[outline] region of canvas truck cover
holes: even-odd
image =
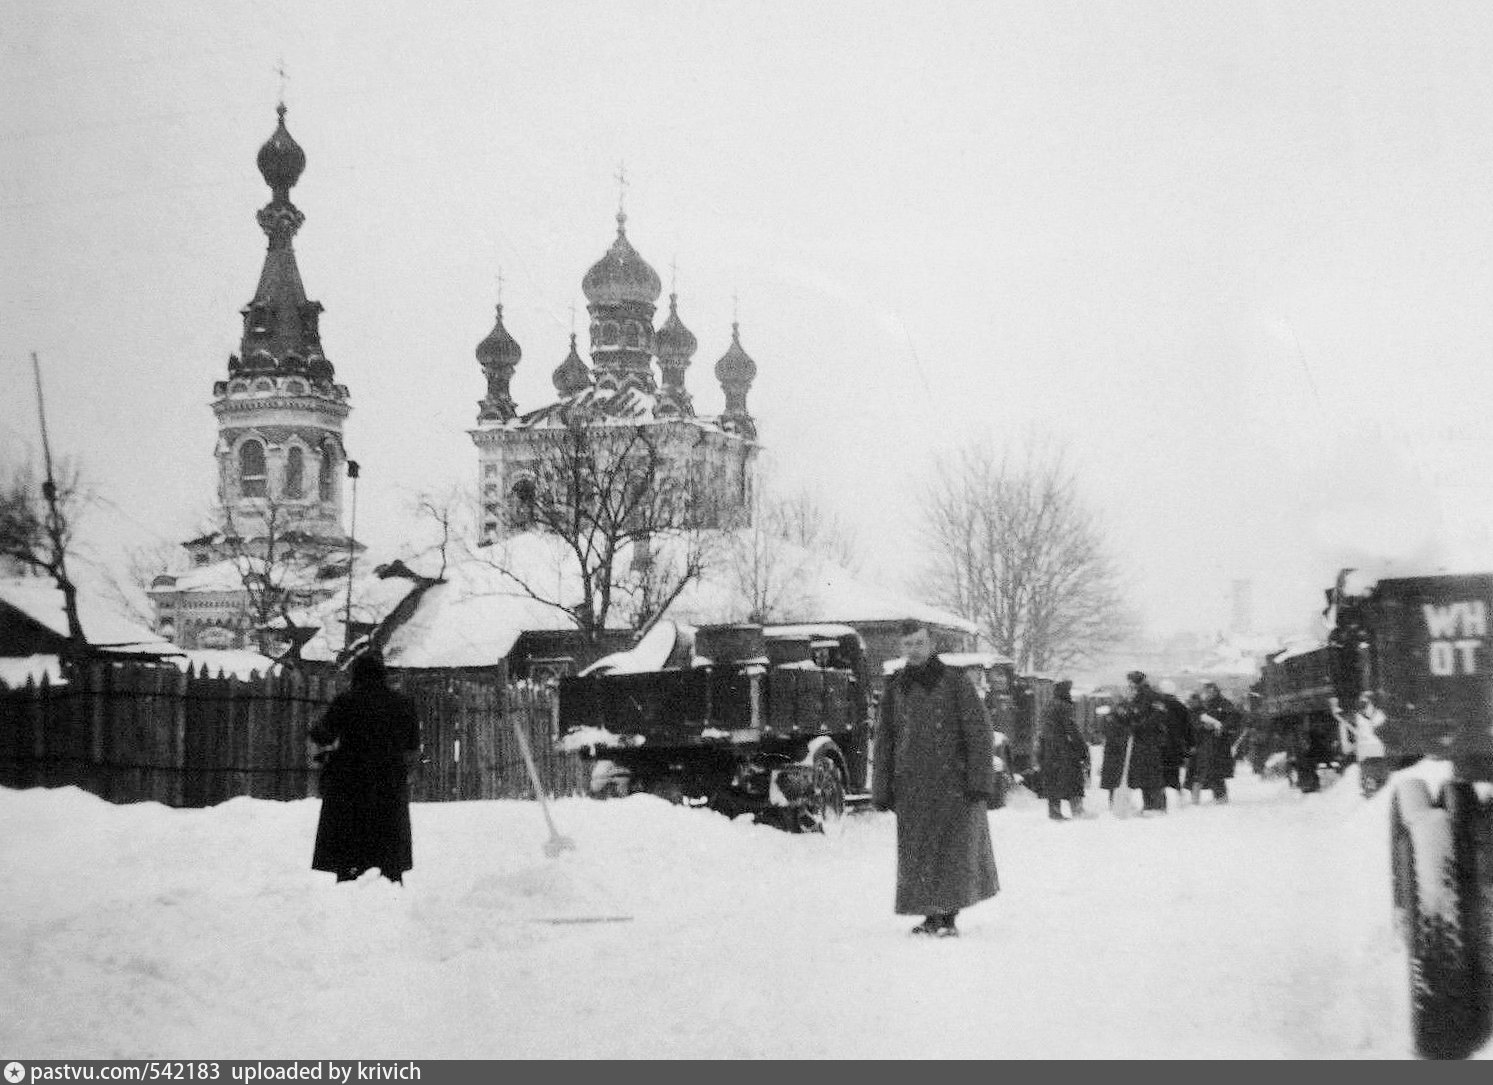
[[[1389,721],[1385,743],[1400,753],[1437,755],[1486,766],[1476,774],[1485,777],[1493,759],[1493,643],[1488,632],[1493,616],[1493,574],[1429,576],[1381,580],[1361,603],[1340,608],[1336,642],[1358,661],[1353,668],[1371,678],[1363,687],[1376,690]]]

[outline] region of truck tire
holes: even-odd
[[[1482,998],[1476,984],[1476,954],[1463,925],[1463,911],[1455,853],[1455,835],[1449,811],[1434,806],[1415,816],[1404,810],[1409,837],[1414,890],[1410,895],[1410,994],[1412,1027],[1417,1055],[1435,1059],[1463,1058],[1481,1043]]]
[[[1443,791],[1442,802],[1448,814],[1452,835],[1452,863],[1458,902],[1458,921],[1465,947],[1465,965],[1473,1050],[1485,1042],[1492,1026],[1493,998],[1489,985],[1493,977],[1493,900],[1493,851],[1493,835],[1490,831],[1490,810],[1480,799],[1471,783],[1459,780],[1447,784]]]
[[[836,758],[822,748],[814,754],[812,791],[808,801],[785,810],[788,830],[795,833],[836,833],[843,825],[845,802],[844,775]]]

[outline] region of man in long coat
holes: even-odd
[[[1204,684],[1202,703],[1198,708],[1195,723],[1197,738],[1189,777],[1194,803],[1198,800],[1202,788],[1210,788],[1216,802],[1228,802],[1227,780],[1234,775],[1233,745],[1243,730],[1240,714],[1231,701],[1223,697],[1218,686],[1212,682]]]
[[[1143,671],[1132,671],[1127,677],[1130,690],[1129,697],[1114,707],[1107,717],[1104,727],[1105,746],[1101,769],[1101,786],[1113,793],[1124,778],[1127,786],[1142,791],[1145,811],[1164,813],[1166,809],[1162,754],[1167,738],[1168,714],[1164,703],[1150,686]],[[1128,774],[1125,769],[1128,748]]]
[[[1183,769],[1189,765],[1194,744],[1192,716],[1187,706],[1176,695],[1176,685],[1170,680],[1164,680],[1156,697],[1163,702],[1167,712],[1167,739],[1163,749],[1163,772],[1165,788],[1177,790],[1179,805],[1182,799],[1183,782],[1182,777]]]
[[[904,622],[900,633],[905,665],[888,683],[880,707],[875,743],[872,800],[877,809],[896,811],[898,856],[895,913],[927,917],[911,933],[944,937],[958,935],[954,920],[960,910],[997,894],[999,887],[988,822],[987,803],[995,796],[996,786],[990,724],[973,686],[961,671],[945,666],[934,653],[930,630],[920,622]]]
[[[1061,808],[1062,800],[1068,800],[1073,818],[1083,815],[1083,799],[1090,766],[1090,756],[1087,744],[1075,721],[1071,693],[1072,681],[1064,680],[1055,683],[1052,700],[1045,710],[1037,746],[1037,759],[1042,792],[1048,803],[1049,817],[1055,820],[1064,820]]]
[[[418,760],[421,743],[419,721],[413,701],[388,686],[383,658],[373,651],[353,660],[350,689],[335,698],[321,721],[307,732],[311,740],[328,749],[320,775],[322,805],[314,847],[312,869],[336,873],[338,882],[352,880],[375,866],[386,879],[400,884],[404,872],[412,868],[412,835],[409,808],[408,768]]]

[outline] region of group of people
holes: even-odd
[[[1102,728],[1104,741],[1099,783],[1113,801],[1116,791],[1125,788],[1141,792],[1144,812],[1164,813],[1167,809],[1166,790],[1176,790],[1179,804],[1188,793],[1196,804],[1206,788],[1217,802],[1228,802],[1228,782],[1234,771],[1234,746],[1242,731],[1242,715],[1213,682],[1206,683],[1184,703],[1172,691],[1154,689],[1142,671],[1128,673],[1128,695],[1104,714]],[[1065,820],[1060,804],[1068,802],[1072,816],[1081,816],[1091,768],[1088,742],[1075,721],[1069,681],[1056,683],[1053,702],[1046,709],[1034,750],[1040,788],[1053,820]]]
[[[911,933],[936,938],[956,937],[959,911],[998,894],[999,884],[987,814],[999,796],[990,723],[978,694],[963,673],[939,660],[928,625],[910,621],[900,630],[905,666],[887,685],[879,707],[871,797],[876,809],[895,811],[897,844],[896,913],[923,916]],[[311,865],[346,882],[374,868],[395,883],[412,867],[408,774],[420,755],[420,724],[412,701],[389,687],[382,658],[372,651],[352,662],[350,685],[308,735],[326,757],[321,774],[322,808]],[[1124,785],[1141,791],[1146,810],[1165,811],[1165,789],[1190,787],[1195,801],[1203,787],[1225,802],[1241,716],[1212,683],[1184,704],[1171,694],[1152,689],[1143,673],[1130,673],[1130,695],[1106,715],[1100,784],[1111,792]],[[1036,753],[1051,817],[1062,819],[1061,802],[1080,815],[1091,766],[1087,741],[1075,722],[1070,681],[1062,681],[1042,722]]]

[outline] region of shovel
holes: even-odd
[[[544,846],[544,851],[547,857],[554,858],[566,850],[573,850],[576,846],[573,840],[560,834],[557,830],[550,813],[545,792],[540,780],[527,739],[515,715],[512,719],[514,732],[534,790],[540,804],[550,835]]]
[[[1128,786],[1128,772],[1133,746],[1133,735],[1127,739],[1126,753],[1121,778],[1111,797],[1111,811],[1114,816],[1124,819],[1130,817],[1133,812],[1133,789]]]

